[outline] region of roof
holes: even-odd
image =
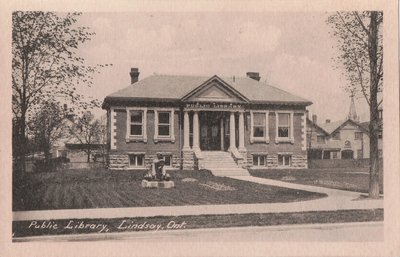
[[[368,121],[360,123],[360,127],[361,125],[364,129],[369,130],[369,127],[370,121]],[[382,120],[379,120],[378,124],[379,130],[382,130],[383,128],[383,124]]]
[[[312,126],[318,130],[320,132],[324,133],[325,135],[329,135],[329,133],[327,132],[318,125],[308,118],[307,119],[307,124],[308,126]]]
[[[329,134],[331,134],[333,132],[344,123],[348,120],[338,120],[340,121],[331,122],[318,125],[325,131]]]
[[[155,100],[159,99],[177,101],[181,100],[184,97],[212,78],[222,79],[215,75],[211,77],[199,76],[158,75],[152,75],[129,86],[107,96],[104,101],[129,99],[132,98],[146,100]],[[253,79],[245,77],[240,78],[222,78],[223,81],[241,94],[251,102],[258,103],[281,103],[307,105],[313,104],[311,102],[303,98],[299,97],[280,89],[262,82],[257,81]]]
[[[368,130],[361,124],[350,119],[346,119],[348,120],[341,120],[333,122],[321,124],[319,126],[325,131],[329,134],[331,134],[345,126],[346,123],[350,123],[355,126],[366,132],[368,132]]]

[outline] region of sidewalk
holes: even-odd
[[[35,211],[27,211],[13,212],[13,221],[36,220],[62,219],[109,218],[142,217],[165,216],[199,215],[214,214],[234,214],[257,213],[303,212],[308,211],[329,211],[359,209],[370,209],[383,208],[383,199],[373,200],[366,199],[364,200],[357,200],[361,193],[297,184],[249,176],[232,177],[230,178],[268,185],[321,193],[325,193],[329,197],[307,201],[284,203],[239,204],[176,206],[144,207],[116,208],[80,209]]]

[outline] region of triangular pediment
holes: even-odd
[[[337,131],[342,130],[359,130],[368,133],[368,131],[357,123],[349,119],[343,123],[332,132],[331,134]]]
[[[346,123],[341,129],[348,130],[354,129],[358,129],[358,126],[355,125],[350,123]]]
[[[247,102],[247,99],[231,86],[218,77],[214,76],[181,99],[184,101],[195,102],[229,102],[240,103]]]

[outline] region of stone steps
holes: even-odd
[[[209,170],[216,176],[250,176],[247,170],[242,168],[237,165],[231,156],[231,154],[227,152],[217,151],[213,152],[209,151],[202,151],[203,157],[203,165],[205,169]]]

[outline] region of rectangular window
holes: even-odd
[[[169,137],[170,135],[170,112],[158,112],[158,135],[161,136]]]
[[[253,137],[258,138],[264,138],[265,136],[266,118],[266,117],[265,113],[254,113],[253,116]]]
[[[338,159],[338,151],[333,151],[331,152],[332,156],[331,154],[332,158],[333,159]]]
[[[355,132],[355,140],[361,140],[363,135],[363,133],[361,132]]]
[[[281,166],[291,166],[291,155],[278,155],[278,165]]]
[[[317,143],[325,143],[325,136],[319,135],[317,135]]]
[[[170,167],[172,166],[172,155],[163,155],[164,165]]]
[[[253,165],[256,166],[266,166],[266,164],[267,156],[265,155],[253,155]]]
[[[130,111],[130,135],[135,136],[142,136],[143,134],[143,111]]]
[[[129,166],[136,167],[144,167],[144,154],[130,154],[129,157]]]
[[[341,136],[340,137],[340,132],[336,132],[332,135],[332,139],[336,140],[340,140]]]
[[[278,113],[278,137],[281,138],[289,138],[290,134],[290,114],[288,113]]]
[[[175,142],[174,127],[174,110],[172,109],[161,109],[163,108],[154,110],[154,142],[156,143],[159,141],[168,141]]]

